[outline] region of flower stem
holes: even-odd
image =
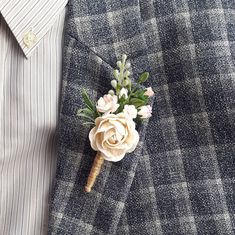
[[[97,153],[94,160],[91,170],[88,177],[87,183],[85,187],[85,191],[87,192],[91,192],[91,190],[96,180],[96,179],[100,172],[102,166],[104,162],[104,158],[100,152],[97,152]]]

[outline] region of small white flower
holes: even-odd
[[[128,115],[132,118],[135,119],[137,116],[137,112],[138,112],[135,106],[133,105],[125,105],[124,108],[123,112]]]
[[[130,74],[131,73],[127,70],[125,73],[125,77],[128,77]]]
[[[118,70],[114,70],[114,75],[116,79],[118,79],[120,74],[119,75],[119,71]]]
[[[152,107],[149,105],[145,106],[142,106],[139,111],[138,114],[139,116],[140,114],[141,118],[146,119],[144,118],[148,118],[152,116]]]
[[[117,81],[116,80],[112,80],[111,83],[112,86],[115,90],[117,86]]]
[[[128,63],[126,63],[125,68],[128,69],[132,66],[131,65],[128,61]]]
[[[144,94],[145,95],[149,97],[153,96],[154,94],[154,90],[153,92],[152,87],[148,87],[147,89],[146,87],[146,90]]]
[[[125,54],[122,55],[122,60],[125,61],[126,61],[127,57],[127,55]]]
[[[109,113],[111,112],[112,113],[116,111],[118,109],[119,105],[117,102],[118,102],[118,97],[115,95],[108,94],[106,95],[105,95],[99,99],[97,103],[96,108],[99,112],[108,114]]]
[[[124,80],[123,83],[124,86],[126,86],[130,83],[129,82],[128,80]]]
[[[120,68],[122,65],[121,61],[117,61],[117,66]]]
[[[113,96],[115,93],[113,90],[109,90],[108,94],[109,94]]]
[[[120,90],[119,97],[120,99],[124,94],[125,99],[129,98],[128,97],[128,90],[125,88],[123,88]]]

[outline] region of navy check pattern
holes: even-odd
[[[50,211],[49,234],[62,235],[134,234],[139,235],[189,235],[198,234],[225,235],[235,234],[235,161],[234,100],[235,96],[234,85],[235,31],[235,2],[231,0],[171,0],[167,1],[157,0],[70,0],[68,7],[64,51],[63,80],[59,134],[59,152],[57,173]],[[76,112],[83,104],[80,91],[85,88],[95,99],[108,91],[110,82],[113,77],[112,72],[116,61],[123,53],[127,54],[132,64],[132,73],[134,77],[143,71],[149,71],[151,76],[149,83],[156,93],[153,103],[153,116],[149,121],[138,127],[141,137],[138,148],[119,162],[114,163],[106,162],[92,192],[88,194],[83,191],[95,153],[91,150],[87,136],[89,131],[76,116]]]

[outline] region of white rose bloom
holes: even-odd
[[[149,105],[145,106],[142,106],[139,111],[138,114],[139,115],[144,119],[144,118],[148,118],[152,116],[152,107]]]
[[[119,105],[117,102],[118,102],[118,97],[115,95],[114,95],[109,94],[105,95],[98,100],[96,107],[97,110],[102,113],[106,113],[106,114],[111,112],[115,112],[118,109]]]
[[[124,108],[123,112],[128,115],[132,118],[135,119],[137,116],[137,112],[138,112],[135,106],[133,105],[125,105]]]
[[[100,151],[102,154],[105,160],[116,162],[121,160],[125,155],[127,153],[134,151],[139,141],[139,135],[135,128],[135,122],[127,115],[123,113],[116,114],[118,115],[112,114],[108,114],[101,117],[96,118],[95,122],[96,126],[90,131],[89,136],[90,143],[92,148],[96,151]]]
[[[120,90],[119,97],[120,99],[124,94],[125,99],[129,98],[128,97],[128,90],[125,88],[123,88]]]

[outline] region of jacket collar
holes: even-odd
[[[48,31],[56,19],[60,12],[65,6],[68,0],[29,0],[25,1],[19,0],[11,0],[3,1],[5,0],[0,1],[0,11],[5,20],[8,25],[24,53],[27,58],[34,50],[40,42],[40,41]]]

